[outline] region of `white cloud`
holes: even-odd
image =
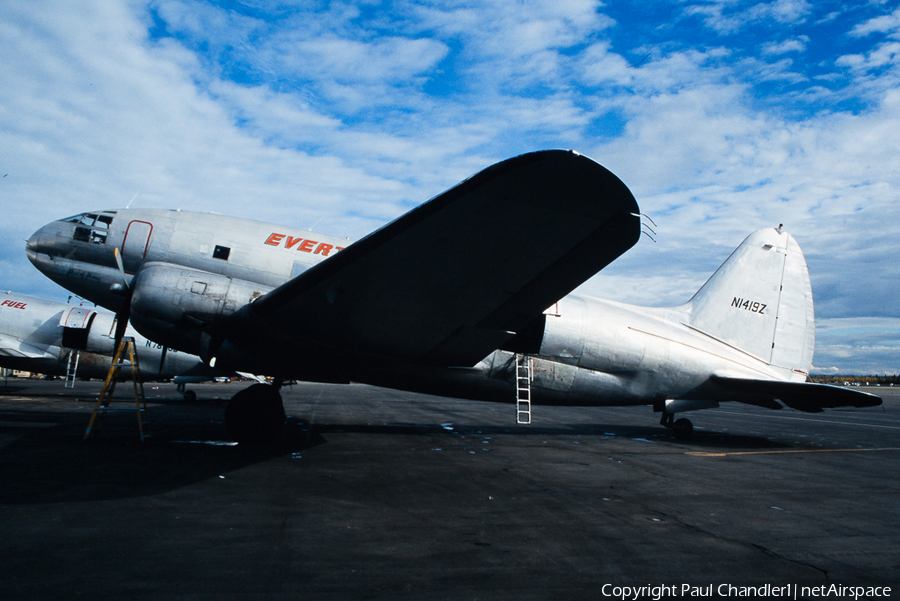
[[[812,9],[812,5],[807,0],[778,0],[770,4],[761,5],[760,14],[768,14],[777,21],[781,23],[796,23],[804,21],[806,17]]]
[[[792,24],[804,22],[813,6],[805,0],[778,0],[768,3],[764,2],[755,4],[731,0],[721,0],[708,4],[688,6],[685,10],[685,15],[702,15],[705,25],[709,28],[722,34],[732,34],[750,24],[757,22],[771,20],[781,24]]]
[[[199,90],[194,79],[199,67],[193,54],[170,42],[148,46],[138,20],[125,10],[106,11],[102,19],[88,10],[25,11],[8,18],[3,45],[16,47],[16,61],[4,61],[0,68],[5,85],[0,93],[5,126],[0,131],[0,144],[17,151],[6,159],[5,195],[16,198],[14,219],[4,221],[3,230],[17,229],[20,240],[47,220],[84,210],[124,205],[139,191],[136,206],[168,206],[244,214],[266,219],[311,225],[324,211],[330,222],[347,211],[351,199],[365,199],[383,207],[358,211],[385,220],[401,212],[402,184],[349,166],[337,156],[317,157],[296,149],[280,149],[235,126],[227,106]],[[291,116],[298,127],[315,127],[320,132],[335,128],[327,117],[299,108],[292,111],[273,94],[265,104]],[[379,222],[370,220],[367,227],[346,233],[358,237]],[[26,35],[35,28],[43,32],[41,36]]]
[[[762,52],[765,55],[779,55],[791,52],[804,52],[809,41],[809,37],[804,35],[793,39],[786,40],[782,42],[770,42],[763,45]]]
[[[900,8],[896,8],[890,15],[884,15],[870,19],[862,23],[856,24],[850,31],[850,36],[861,37],[867,36],[873,33],[886,33],[893,37],[900,37]]]
[[[595,0],[577,0],[569,2],[548,3],[537,0],[512,3],[501,0],[470,0],[452,3],[450,8],[443,2],[414,2],[404,3],[405,9],[420,19],[419,29],[435,30],[448,37],[459,37],[469,40],[471,53],[486,53],[493,57],[533,53],[552,48],[567,47],[581,42],[587,34],[603,30],[613,25],[612,19],[600,13],[601,3]]]
[[[323,37],[311,39],[282,32],[269,41],[259,52],[270,61],[279,63],[280,70],[290,75],[294,73],[305,79],[322,79],[326,77],[338,82],[369,83],[375,82],[391,84],[412,79],[433,68],[447,53],[447,46],[437,41],[426,39],[411,39],[395,37],[386,37],[368,42],[334,37]]]
[[[840,366],[849,362],[860,362],[856,373],[870,375],[897,374],[900,370],[900,319],[894,318],[837,318],[817,321],[817,340],[814,373],[849,373]]]
[[[537,84],[551,87],[560,83],[559,79],[563,74],[562,60],[557,51],[583,42],[585,38],[599,33],[613,25],[613,20],[597,11],[601,4],[593,0],[553,3],[536,1],[513,3],[497,0],[487,2],[473,1],[455,3],[449,10],[443,3],[409,3],[409,12],[420,19],[417,29],[436,32],[443,37],[460,40],[462,44],[461,55],[466,61],[465,74],[480,86],[492,89],[510,85],[518,89]]]
[[[848,67],[856,71],[868,71],[888,66],[895,66],[900,64],[900,42],[890,42],[877,45],[871,52],[864,55],[857,54],[840,56],[836,61],[836,65],[844,67]]]

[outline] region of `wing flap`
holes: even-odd
[[[863,408],[881,405],[883,400],[875,395],[852,389],[822,384],[803,382],[790,382],[729,378],[714,376],[710,379],[715,387],[723,392],[728,397],[720,400],[732,400],[760,406],[768,406],[776,400],[791,408],[810,413],[819,412],[826,408],[849,407]]]
[[[635,244],[640,234],[639,207],[628,189],[617,177],[589,158],[567,151],[541,151],[500,162],[411,211],[260,298],[246,309],[284,339],[299,339],[354,353],[373,353],[432,364],[472,365],[515,335],[551,305]]]

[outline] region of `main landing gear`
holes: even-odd
[[[262,384],[255,384],[235,394],[229,402],[225,411],[225,426],[232,438],[239,443],[254,444],[268,444],[276,441],[282,430],[285,419],[285,413],[280,392],[280,381],[276,385]]]
[[[685,439],[691,436],[693,429],[692,422],[686,418],[674,419],[674,414],[663,411],[660,423],[662,425],[673,430],[674,436],[679,439]]]
[[[176,390],[183,395],[184,400],[188,402],[195,402],[197,398],[195,391],[186,389],[186,382],[177,382],[176,385]]]

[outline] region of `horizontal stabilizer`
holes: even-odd
[[[842,387],[804,382],[792,382],[729,378],[714,376],[710,379],[714,386],[725,393],[723,400],[731,400],[760,406],[764,406],[777,400],[789,407],[806,412],[820,412],[824,409],[850,406],[858,408],[882,405],[882,399],[875,395],[860,391]]]

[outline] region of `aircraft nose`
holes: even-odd
[[[41,246],[41,241],[44,230],[44,226],[35,231],[32,235],[26,242],[26,251],[29,255],[34,254],[38,252]]]
[[[26,242],[26,254],[32,264],[36,266],[39,270],[43,271],[42,267],[46,261],[50,261],[53,253],[51,248],[54,237],[49,230],[54,224],[52,223],[39,228]]]

